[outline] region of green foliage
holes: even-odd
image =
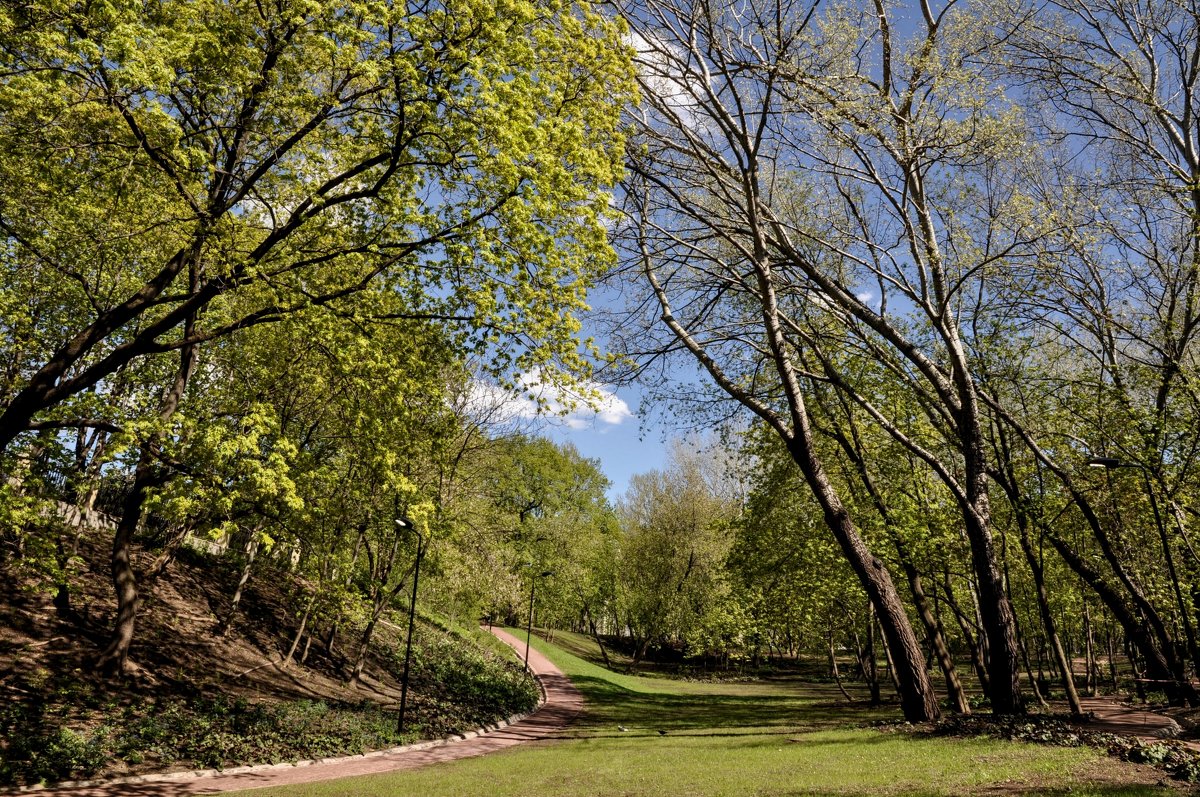
[[[367,752],[397,743],[394,712],[375,705],[333,706],[317,700],[275,704],[251,703],[244,700],[217,697],[183,701],[164,701],[125,710],[120,733],[114,736],[112,754],[120,759],[152,759],[165,764],[184,762],[204,768],[220,767],[253,762],[274,762]]]
[[[108,761],[112,729],[102,726],[84,734],[65,727],[25,734],[19,723],[13,723],[9,717],[3,724],[14,731],[14,735],[5,734],[9,740],[3,751],[3,759],[0,763],[0,784],[10,785],[22,782],[54,782],[85,778],[98,772]]]
[[[505,655],[464,643],[453,635],[423,632],[418,645],[414,642],[412,678],[430,693],[436,694],[444,709],[438,716],[424,719],[418,711],[416,721],[435,732],[447,727],[448,732],[470,729],[502,717],[530,711],[540,697],[535,683],[512,658],[510,650]],[[404,649],[398,645],[393,651],[392,672],[398,675],[403,666]]]
[[[725,650],[743,635],[737,623],[743,618],[730,599],[726,565],[731,543],[726,527],[735,512],[725,475],[699,451],[689,451],[681,444],[676,447],[667,469],[635,476],[620,509],[622,532],[620,544],[620,613],[643,648],[648,644],[691,639],[702,653],[710,649]]]

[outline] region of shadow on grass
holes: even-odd
[[[777,695],[753,695],[721,694],[717,685],[712,693],[692,694],[658,694],[632,691],[605,679],[591,676],[573,676],[572,681],[586,697],[585,712],[579,726],[584,729],[609,728],[619,725],[672,732],[718,728],[723,729],[723,735],[738,735],[729,729],[785,727],[792,729],[819,730],[895,718],[898,710],[893,706],[871,707],[864,703],[831,703],[820,688],[797,682],[780,686]]]
[[[1058,788],[1031,787],[1027,785],[1015,784],[975,790],[970,793],[990,797],[1015,797],[1019,795],[1037,795],[1041,797],[1056,797],[1069,795],[1073,797],[1144,797],[1148,795],[1170,793],[1164,789],[1145,786],[1129,786],[1081,783],[1070,786]],[[846,797],[847,792],[843,790],[798,790],[779,793],[779,797]],[[914,789],[885,792],[892,797],[945,797],[945,791]]]

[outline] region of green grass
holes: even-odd
[[[535,639],[534,646],[550,657],[577,684],[587,699],[587,712],[564,741],[528,744],[486,757],[451,762],[411,772],[364,777],[292,787],[253,790],[259,797],[314,797],[350,794],[398,797],[461,797],[484,794],[499,797],[650,797],[746,795],[954,795],[970,793],[1007,794],[1137,795],[1169,793],[1168,789],[1098,781],[1098,773],[1108,772],[1107,782],[1121,766],[1091,749],[1042,747],[990,739],[959,739],[876,730],[868,726],[873,720],[897,718],[895,707],[869,708],[861,701],[848,706],[831,687],[784,678],[750,683],[710,683],[611,673],[591,662],[588,638],[558,634],[562,648]]]

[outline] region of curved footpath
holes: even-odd
[[[570,724],[582,708],[582,696],[558,668],[536,650],[530,650],[528,665],[543,687],[545,701],[529,715],[497,729],[362,755],[294,764],[264,765],[224,771],[184,772],[44,788],[31,788],[6,794],[26,793],[46,797],[61,795],[67,797],[163,797],[170,795],[205,794],[311,782],[412,769],[439,762],[482,755],[527,742],[555,738]],[[491,629],[492,633],[515,649],[523,659],[525,642],[499,629]]]
[[[535,650],[529,651],[529,664],[544,692],[544,702],[530,714],[492,730],[349,757],[283,764],[242,767],[224,771],[181,772],[48,787],[34,787],[15,790],[0,790],[0,795],[30,794],[45,797],[154,797],[205,794],[329,780],[354,776],[408,770],[440,762],[488,754],[522,743],[557,738],[582,710],[582,696],[557,667]],[[1092,714],[1092,721],[1083,725],[1087,730],[1108,732],[1154,741],[1172,737],[1179,729],[1173,719],[1150,711],[1122,705],[1107,698],[1084,698],[1083,708]],[[490,631],[513,648],[522,659],[525,653],[525,642],[497,628]],[[1200,742],[1188,741],[1183,746],[1200,753]]]

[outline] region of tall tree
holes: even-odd
[[[750,408],[787,442],[878,609],[914,713],[931,697],[918,654],[891,580],[862,544],[812,445],[802,354],[818,368],[817,378],[832,380],[943,481],[957,502],[968,540],[987,641],[993,707],[1004,714],[1023,711],[1015,621],[998,562],[988,497],[987,438],[970,342],[957,313],[967,298],[994,290],[981,279],[1012,258],[1031,255],[1037,230],[1012,186],[1016,171],[1002,158],[1020,139],[1020,120],[1005,100],[1003,88],[971,65],[970,57],[991,45],[979,15],[996,11],[987,6],[927,5],[911,36],[893,32],[894,12],[882,5],[829,7],[784,2],[752,4],[736,12],[708,3],[646,2],[629,11],[645,99],[626,179],[627,261],[642,273],[657,314],[673,339],[667,350],[687,349],[725,391]],[[950,447],[931,447],[901,418],[888,417],[822,354],[831,322],[920,395],[921,425],[930,424]]]
[[[616,28],[582,4],[549,2],[427,4],[210,0],[150,6],[125,2],[67,7],[37,1],[0,9],[0,45],[6,77],[0,92],[0,230],[3,234],[4,327],[0,452],[44,419],[87,421],[71,401],[142,357],[180,351],[179,381],[186,383],[197,346],[314,305],[335,305],[351,319],[359,312],[348,299],[374,282],[391,287],[391,303],[372,310],[383,317],[438,318],[486,331],[488,352],[497,365],[523,358],[578,366],[571,318],[595,269],[607,261],[601,222],[621,149],[616,116],[628,82]]]

